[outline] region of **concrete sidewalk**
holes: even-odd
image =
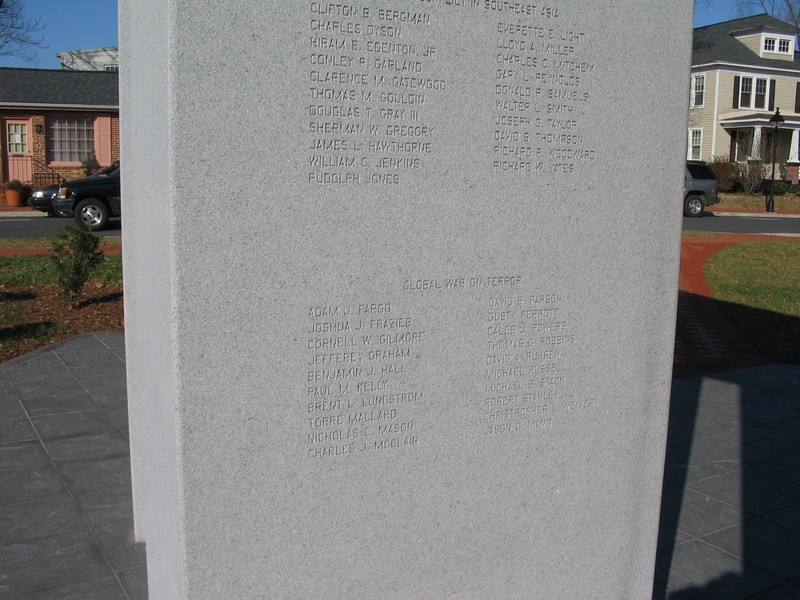
[[[132,543],[132,514],[125,379],[124,338],[119,334],[99,334],[79,337],[0,364],[0,598],[20,600],[68,599],[83,600],[143,600],[147,598],[144,547]]]

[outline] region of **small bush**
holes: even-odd
[[[719,192],[728,193],[735,191],[739,185],[739,172],[737,164],[724,157],[715,157],[709,162],[709,166],[715,174],[718,180]]]
[[[8,181],[3,184],[3,189],[6,190],[21,192],[23,191],[25,186],[17,179]]]
[[[104,260],[104,254],[97,250],[100,240],[90,232],[70,226],[65,226],[61,234],[54,238],[51,244],[52,253],[51,257],[55,266],[57,282],[61,289],[63,299],[73,308],[77,305],[77,299],[83,287],[94,269],[98,267]]]
[[[735,163],[738,174],[738,180],[742,190],[746,194],[756,194],[762,189],[763,183],[767,175],[767,167],[762,163],[756,161],[751,163]]]
[[[788,191],[789,187],[785,181],[781,180],[776,180],[774,184],[774,193],[777,195],[784,195]],[[765,182],[768,191],[770,188],[770,181]]]

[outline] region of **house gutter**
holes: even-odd
[[[0,103],[0,108],[45,109],[72,110],[85,110],[108,111],[119,111],[119,105],[84,105],[80,104],[70,105],[65,104],[43,103],[6,102]]]
[[[719,115],[719,94],[720,72],[718,69],[715,73],[715,83],[714,106],[712,129],[712,148],[711,159],[716,155],[716,151],[717,131],[719,124],[718,113]]]
[[[800,75],[800,69],[790,69],[773,67],[760,65],[746,64],[731,63],[720,61],[709,63],[695,65],[695,64],[692,65],[691,69],[710,68],[731,67],[739,69],[745,69],[749,71],[755,71],[759,70],[766,71],[772,71],[786,73],[791,73],[795,75]]]

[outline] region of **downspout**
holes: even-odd
[[[713,159],[716,154],[716,150],[717,130],[719,126],[718,122],[719,88],[720,72],[718,69],[715,73],[715,82],[714,105],[713,119],[712,136],[712,141],[711,158]]]

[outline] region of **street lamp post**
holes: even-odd
[[[772,128],[772,172],[770,192],[766,208],[766,212],[770,213],[774,213],[774,199],[775,177],[776,150],[777,148],[777,135],[781,125],[784,121],[783,117],[779,114],[781,109],[777,108],[775,113],[769,121]]]

